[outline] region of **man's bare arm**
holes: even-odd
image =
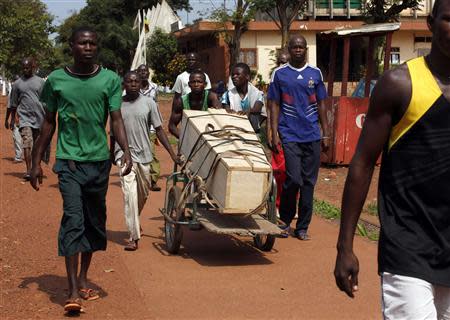
[[[359,267],[358,259],[353,252],[353,240],[356,227],[370,184],[375,164],[389,138],[395,115],[402,113],[408,104],[411,94],[411,81],[406,67],[402,66],[397,69],[389,71],[384,74],[373,91],[368,112],[355,154],[351,162],[344,189],[342,204],[342,214],[337,249],[338,253],[334,272],[337,286],[349,296],[354,297],[353,291],[357,291]]]
[[[279,111],[279,102],[277,101],[269,100],[268,104],[270,115],[270,126],[272,134],[271,144],[271,148],[273,152],[278,152],[278,147],[281,142],[278,133]]]
[[[123,176],[129,174],[132,168],[132,162],[131,155],[129,150],[129,146],[123,121],[120,110],[110,112],[111,120],[111,126],[113,133],[115,141],[118,143],[124,154],[120,160],[122,166],[126,166],[122,173]],[[113,148],[113,146],[110,147]]]
[[[170,118],[168,128],[169,126],[169,132],[177,138],[179,138],[179,131],[177,127],[180,122],[181,122],[182,118],[182,113],[183,109],[182,104],[181,97],[175,98],[174,96],[174,100],[172,106],[172,110]]]
[[[50,112],[46,109],[45,114],[43,124],[42,124],[39,136],[33,148],[32,155],[32,166],[30,174],[30,184],[35,190],[39,190],[39,187],[42,182],[42,170],[40,164],[45,151],[47,148],[55,131],[56,127],[56,112]]]

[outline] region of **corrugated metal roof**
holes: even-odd
[[[382,23],[378,24],[369,24],[356,28],[348,27],[342,28],[338,28],[321,32],[322,35],[333,36],[352,36],[368,34],[380,33],[384,33],[396,31],[400,29],[401,23]]]

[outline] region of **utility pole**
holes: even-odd
[[[226,11],[226,0],[222,1],[224,2],[223,7],[224,5],[224,11]]]

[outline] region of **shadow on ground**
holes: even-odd
[[[51,302],[60,306],[64,306],[68,294],[67,289],[67,278],[62,276],[47,274],[34,277],[29,277],[21,278],[22,282],[17,286],[22,289],[28,289],[30,284],[38,284],[38,290],[47,294]],[[88,281],[88,286],[93,289],[98,290],[101,297],[102,298],[106,297],[109,294],[100,287],[94,283]]]
[[[191,231],[186,228],[183,231],[183,237],[180,250],[177,256],[187,259],[192,259],[201,265],[210,267],[229,266],[267,265],[274,263],[266,257],[266,253],[264,253],[254,247],[250,238],[242,240],[234,236],[214,234],[204,230],[200,231]],[[151,243],[163,256],[172,256],[166,249],[165,241]],[[161,234],[164,234],[163,228],[161,228]]]

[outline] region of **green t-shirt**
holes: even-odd
[[[44,86],[41,96],[41,100],[49,112],[58,112],[58,136],[56,158],[86,162],[95,161],[101,161],[109,159],[109,152],[105,128],[109,112],[120,110],[122,98],[121,80],[118,75],[109,70],[101,68],[95,75],[81,77],[71,74],[65,69],[57,69],[50,74]]]

